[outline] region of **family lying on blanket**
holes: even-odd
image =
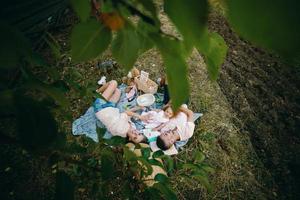
[[[113,80],[101,87],[99,91],[101,92],[104,99],[97,98],[94,103],[95,115],[105,126],[110,133],[115,136],[128,137],[129,140],[135,143],[146,141],[146,135],[142,134],[144,130],[137,130],[134,124],[129,118],[133,117],[140,120],[145,124],[145,133],[151,131],[153,135],[158,135],[156,142],[157,145],[160,149],[165,150],[169,149],[176,141],[183,141],[189,139],[193,134],[195,126],[193,119],[193,112],[185,106],[181,106],[178,113],[174,114],[170,105],[166,105],[163,110],[150,111],[147,113],[143,113],[140,115],[136,113],[137,108],[130,109],[122,113],[120,113],[119,109],[115,107],[116,103],[120,100],[121,93],[117,86],[117,82]]]
[[[175,114],[171,107],[171,103],[169,102],[160,109],[152,109],[150,110],[140,106],[138,106],[122,111],[116,106],[120,99],[122,92],[118,87],[117,81],[111,80],[97,90],[101,94],[104,99],[97,98],[93,105],[93,111],[95,118],[101,122],[107,130],[112,136],[120,136],[125,138],[134,143],[148,143],[152,151],[163,150],[165,154],[172,155],[178,153],[178,149],[187,143],[188,139],[192,137],[195,128],[194,117],[194,113],[189,109],[188,109],[186,104],[183,104]],[[76,127],[73,123],[73,129]]]

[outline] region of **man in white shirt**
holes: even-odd
[[[184,105],[179,108],[179,113],[160,129],[161,134],[157,139],[156,143],[159,148],[163,150],[166,150],[170,148],[175,142],[179,141],[183,141],[187,140],[192,137],[193,133],[194,133],[195,125],[193,119],[193,113],[192,111],[188,109],[186,105]]]

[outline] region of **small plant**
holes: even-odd
[[[33,49],[37,32],[42,32],[43,37],[57,60],[62,56],[60,47],[50,34],[46,34],[46,29],[38,30],[41,21],[50,23],[52,19],[61,17],[67,1],[28,1],[15,5],[15,2],[6,1],[1,7],[0,58],[0,115],[3,120],[0,127],[11,127],[11,132],[6,129],[0,131],[1,140],[10,143],[16,143],[31,151],[34,155],[47,157],[53,168],[52,172],[57,175],[56,195],[57,199],[73,199],[75,189],[88,193],[98,198],[112,198],[115,194],[119,199],[135,197],[176,199],[167,175],[159,174],[152,178],[155,182],[151,187],[146,187],[145,180],[153,171],[153,166],[162,166],[169,176],[175,169],[183,173],[180,175],[189,179],[189,175],[203,183],[209,191],[208,173],[213,172],[212,168],[203,162],[204,158],[201,153],[197,153],[194,161],[190,163],[179,163],[175,165],[173,159],[158,152],[151,155],[149,148],[141,148],[137,144],[134,148],[141,149],[141,155],[137,155],[128,148],[122,138],[114,137],[110,140],[101,139],[96,143],[85,137],[65,139],[70,135],[58,128],[55,116],[57,110],[70,120],[70,102],[64,94],[70,89],[90,100],[99,96],[92,87],[82,87],[76,80],[81,74],[77,71],[61,76],[56,69],[43,59]],[[227,47],[222,37],[216,33],[208,31],[207,24],[209,5],[206,0],[168,0],[160,1],[164,11],[179,32],[179,36],[170,35],[162,31],[157,6],[153,0],[104,0],[98,1],[80,0],[72,0],[72,5],[81,21],[73,27],[70,39],[71,47],[71,61],[78,62],[89,60],[98,56],[110,46],[113,57],[128,70],[132,67],[139,55],[154,47],[161,53],[166,70],[173,106],[177,108],[189,97],[189,85],[187,77],[187,59],[194,48],[202,55],[206,63],[209,75],[214,80],[218,77],[220,66],[223,62],[227,53]],[[271,2],[264,0],[255,0],[249,1],[232,0],[223,2],[229,22],[240,35],[266,48],[276,52],[291,63],[299,63],[299,16],[300,4],[292,0]],[[35,73],[38,68],[42,68],[42,77]],[[85,183],[89,183],[87,189],[82,189]],[[31,43],[25,36],[31,37]]]
[[[64,154],[63,158],[70,158],[77,154],[76,159],[57,159],[55,166],[59,166],[59,163],[63,161],[65,164],[57,169],[57,195],[59,196],[61,191],[65,191],[72,192],[68,196],[74,195],[74,188],[86,188],[86,185],[94,185],[93,191],[88,194],[90,198],[118,199],[131,199],[135,198],[158,199],[177,199],[176,194],[172,188],[168,175],[175,171],[179,171],[179,175],[183,177],[194,178],[200,181],[210,192],[211,188],[208,179],[208,173],[213,172],[213,169],[204,163],[204,156],[201,152],[194,153],[194,162],[179,163],[175,166],[172,158],[163,154],[163,152],[159,151],[152,153],[149,147],[140,144],[132,145],[126,145],[124,138],[115,136],[110,139],[100,139],[98,144],[89,139],[81,136],[81,143],[76,142],[75,144],[81,146],[67,145],[63,148],[63,152],[70,152],[70,155]],[[156,171],[158,166],[161,171]],[[68,185],[63,183],[68,181]],[[60,153],[57,153],[58,158]]]

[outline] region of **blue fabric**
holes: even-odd
[[[142,121],[134,118],[131,118],[131,120],[135,125],[137,130],[141,130],[145,129],[145,127]]]
[[[110,102],[103,99],[97,98],[94,102],[93,106],[94,108],[95,113],[105,108],[110,107],[116,107],[116,103]]]
[[[72,134],[75,135],[86,135],[86,136],[91,138],[92,139],[96,142],[98,142],[98,136],[96,130],[97,126],[103,128],[104,128],[104,125],[98,120],[97,119],[95,115],[94,109],[95,108],[91,107],[86,111],[86,113],[79,118],[74,121],[72,125]]]
[[[118,87],[121,91],[121,96],[120,101],[116,104],[111,103],[113,102],[108,102],[102,99],[96,99],[94,105],[88,109],[84,115],[74,121],[72,125],[72,131],[73,135],[85,135],[90,138],[97,142],[98,142],[97,127],[101,128],[105,128],[101,121],[97,119],[95,115],[95,111],[105,107],[102,106],[110,106],[118,108],[120,112],[124,112],[125,110],[137,106],[136,97],[133,101],[129,102],[126,97],[125,93],[126,85],[122,84]],[[150,107],[146,110],[157,109],[162,109],[163,105],[164,94],[160,93],[155,94],[156,99],[155,103]],[[131,119],[135,125],[138,131],[144,129],[144,126],[140,120]],[[177,141],[175,144],[176,150],[181,148],[189,141],[188,140],[184,141]],[[112,137],[112,134],[109,132],[107,130],[103,138],[108,139]],[[194,113],[194,122],[203,115],[200,113]]]
[[[129,101],[128,100],[126,97],[125,88],[126,90],[127,85],[123,84],[121,84],[121,85],[117,87],[120,89],[121,93],[120,100],[117,104],[116,107],[121,111],[119,112],[123,112],[128,109],[135,107],[137,105],[136,98],[136,96],[133,100]]]
[[[74,121],[72,125],[72,134],[75,135],[85,135],[90,138],[94,140],[96,142],[98,142],[97,126],[99,128],[105,128],[105,127],[100,120],[97,119],[95,115],[94,107],[89,107],[89,108],[84,115]],[[106,131],[103,137],[103,138],[108,139],[112,137],[111,133],[108,131]]]
[[[150,143],[156,141],[157,139],[157,137],[151,137],[153,138],[148,138],[148,142]]]
[[[137,100],[136,102],[137,96],[132,100],[130,101],[127,100],[125,90],[127,86],[128,85],[122,84],[121,85],[117,87],[120,89],[121,93],[120,101],[116,104],[116,107],[119,108],[120,112],[124,112],[126,110],[134,107],[137,106]],[[155,95],[154,93],[155,99],[155,103],[146,109],[161,109],[163,106],[163,101],[164,95],[161,93],[156,93]]]
[[[98,142],[98,137],[97,130],[96,132],[97,127],[101,128],[105,128],[101,121],[97,119],[95,115],[95,111],[99,111],[102,107],[103,110],[103,103],[105,107],[106,106],[111,106],[116,107],[120,109],[120,112],[124,112],[127,109],[133,107],[137,105],[136,100],[136,99],[130,102],[127,101],[125,92],[126,86],[125,84],[122,84],[118,87],[121,91],[121,99],[115,106],[112,102],[108,102],[102,99],[96,99],[92,107],[89,107],[85,114],[83,115],[72,123],[72,134],[75,135],[86,135],[86,136],[91,138],[92,139],[96,142]],[[104,134],[103,138],[108,139],[112,137],[112,134],[108,131],[106,131],[105,136]],[[108,104],[105,103],[110,103]]]
[[[175,144],[174,143],[176,149],[179,150],[183,148],[183,146],[187,144],[188,140],[183,140],[185,141],[176,141]]]

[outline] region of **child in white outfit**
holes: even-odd
[[[147,117],[147,120],[143,121],[143,123],[146,129],[154,129],[160,126],[160,125],[165,123],[168,122],[173,115],[173,112],[171,107],[170,106],[166,106],[163,110],[152,111],[146,112],[144,112],[140,115]]]

